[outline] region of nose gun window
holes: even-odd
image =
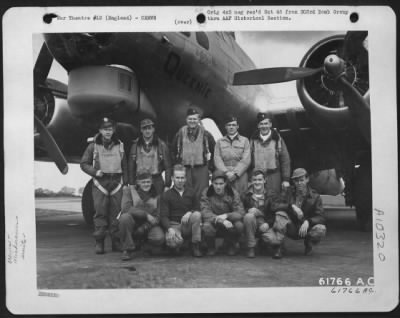
[[[205,32],[196,32],[196,39],[199,45],[200,45],[207,50],[209,50],[209,40]]]

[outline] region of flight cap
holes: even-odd
[[[113,127],[115,126],[115,122],[109,118],[107,117],[105,117],[101,119],[100,124],[100,129],[108,128],[109,127]]]
[[[140,124],[140,128],[143,128],[147,126],[154,126],[154,122],[153,120],[149,118],[144,118],[146,119],[141,120]]]
[[[189,116],[199,114],[198,110],[194,108],[189,108],[187,111],[187,116]]]
[[[140,171],[142,172],[138,172],[137,175],[136,180],[140,181],[141,180],[152,179],[152,174],[151,176],[150,172],[146,171]]]
[[[212,175],[212,181],[216,180],[214,179],[222,178],[226,181],[227,180],[227,176],[226,175],[223,171],[219,170],[215,170]]]
[[[257,114],[257,123],[259,123],[264,120],[266,119],[270,119],[272,122],[272,115],[270,113],[266,113],[260,112]]]
[[[225,118],[224,123],[225,125],[231,122],[238,121],[237,119],[238,118],[234,116],[230,114],[231,115],[229,115]]]
[[[298,168],[294,170],[291,178],[294,179],[307,175],[307,171],[303,168]]]

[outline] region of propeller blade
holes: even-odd
[[[271,68],[257,69],[248,71],[238,72],[234,74],[233,85],[246,85],[267,84],[283,82],[301,79],[315,74],[322,71],[323,69],[322,67],[317,69],[298,67],[280,67],[278,68]]]
[[[368,102],[369,94],[364,98],[358,91],[358,90],[349,83],[345,76],[340,76],[339,80],[343,87],[345,93],[347,93],[351,100],[347,105],[353,117],[359,128],[362,135],[368,143],[371,143],[370,106]]]
[[[58,168],[62,174],[66,174],[68,171],[68,166],[67,162],[65,158],[54,139],[48,130],[38,118],[34,115],[34,119],[36,126],[37,130],[40,135],[40,139],[44,146],[49,156],[55,163]]]
[[[34,81],[35,85],[44,84],[46,79],[48,75],[54,58],[53,57],[48,49],[47,44],[43,43],[34,67]]]

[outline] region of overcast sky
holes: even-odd
[[[301,59],[311,46],[320,40],[328,36],[342,32],[327,32],[312,31],[308,32],[237,32],[236,37],[237,41],[259,68],[268,67],[291,66],[298,66]],[[63,175],[59,172],[54,163],[35,162],[35,188],[46,188],[54,191],[58,191],[64,186],[73,187],[77,189],[85,185],[90,178],[80,170],[79,165],[75,164],[69,164],[69,171],[67,175]],[[297,98],[295,82],[275,84],[268,86],[268,93],[274,98],[284,98],[288,97]],[[67,74],[63,68],[55,61],[48,76],[67,83],[68,78]],[[33,59],[35,61],[43,41],[42,36],[38,35],[33,37]],[[206,127],[218,138],[220,134],[213,123],[210,121],[205,123]]]

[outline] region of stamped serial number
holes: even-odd
[[[365,278],[364,279],[360,277],[356,279],[352,279],[348,277],[320,277],[318,281],[319,286],[370,286],[374,285],[374,279],[373,277]]]

